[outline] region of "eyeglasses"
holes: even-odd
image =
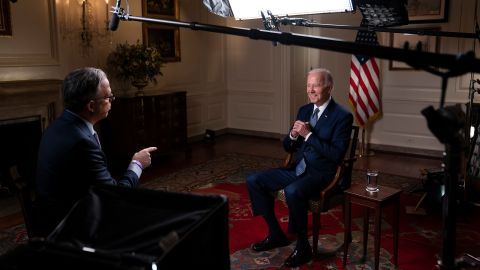
[[[95,98],[95,100],[106,99],[107,99],[111,102],[113,102],[115,100],[115,96],[112,94],[113,95],[97,98]]]

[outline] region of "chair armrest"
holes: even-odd
[[[294,154],[294,152],[287,152],[287,155],[284,161],[283,166],[284,167],[288,167],[293,160]]]
[[[344,162],[342,162],[342,163],[338,165],[336,171],[335,175],[333,179],[320,193],[320,199],[322,200],[336,189],[341,178],[343,174],[344,168]]]

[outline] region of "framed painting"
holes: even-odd
[[[410,24],[421,23],[447,22],[448,18],[448,12],[449,0],[409,0],[407,6],[408,15]]]
[[[142,0],[142,15],[146,17],[150,17],[168,19],[179,19],[179,0]]]
[[[390,41],[391,47],[398,48],[403,48],[408,41],[408,50],[417,50],[417,48],[421,48],[425,52],[439,53],[439,47],[440,41],[438,36],[414,35],[410,34],[396,33],[391,33],[390,37]],[[415,69],[403,62],[396,61],[390,60],[389,67],[390,70],[412,70]],[[441,31],[438,27],[433,29],[427,29],[430,30],[434,30]]]
[[[10,11],[10,5],[9,0],[0,0],[0,36],[12,36],[11,18]]]
[[[173,62],[180,61],[180,39],[179,28],[177,27],[162,26],[146,24],[144,22],[143,26],[143,40],[144,44],[157,48],[161,54],[165,62]]]

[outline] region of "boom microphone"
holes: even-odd
[[[112,31],[116,31],[118,27],[120,19],[118,15],[118,14],[120,11],[121,0],[117,0],[116,3],[116,5],[113,10],[112,17],[112,18],[109,24],[109,30]]]

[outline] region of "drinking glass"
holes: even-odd
[[[366,186],[366,190],[369,192],[377,192],[379,191],[378,184],[378,179],[379,171],[375,169],[368,169],[367,171]]]

